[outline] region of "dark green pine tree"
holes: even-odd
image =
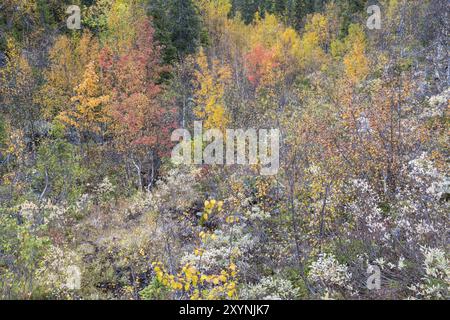
[[[288,5],[286,0],[277,0],[273,1],[273,12],[277,14],[278,15],[283,15],[287,14],[286,10]]]
[[[340,33],[340,37],[344,37],[348,35],[348,29],[351,23],[357,22],[358,15],[363,13],[368,5],[368,0],[354,0],[352,1],[341,1],[337,3],[339,9],[341,21]]]
[[[172,42],[171,35],[171,26],[170,21],[168,15],[168,6],[166,0],[151,0],[149,3],[149,14],[153,20],[153,25],[155,29],[155,38],[163,47],[163,59],[165,63],[170,64],[176,59],[177,55],[176,49]]]
[[[266,5],[267,0],[232,0],[232,14],[235,15],[239,12],[242,18],[247,24],[252,22],[256,12],[259,11],[262,16],[267,9]]]
[[[262,17],[267,12],[275,14],[291,25],[299,29],[303,26],[304,19],[309,14],[323,10],[326,4],[330,0],[232,0],[232,14],[235,15],[239,12],[246,23],[252,22],[255,14],[258,11]]]
[[[186,55],[194,52],[199,44],[201,32],[201,21],[197,9],[191,0],[169,0],[169,10],[168,15],[171,25],[171,39],[173,44],[177,50],[178,58],[181,58]]]
[[[151,0],[149,4],[149,13],[153,18],[153,22],[156,32],[156,38],[164,48],[163,56],[165,62],[170,64],[179,59],[181,59],[185,56],[194,52],[199,44],[201,32],[201,20],[197,9],[191,0]]]
[[[308,15],[321,10],[325,4],[326,0],[296,0],[294,6],[293,18],[291,23],[295,28],[299,30],[304,26],[305,19]]]

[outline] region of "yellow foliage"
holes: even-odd
[[[345,52],[344,60],[345,72],[349,80],[353,83],[357,83],[365,79],[369,72],[369,61],[365,55],[366,45],[366,39],[363,31],[361,27],[357,25],[351,25],[349,29],[349,34],[342,44],[335,45],[334,54],[338,55],[340,53]]]
[[[64,35],[58,38],[49,53],[51,65],[45,72],[45,84],[37,96],[37,100],[43,107],[44,114],[48,120],[52,120],[64,110],[63,108],[71,104],[71,99],[75,93],[74,90],[81,82],[87,65],[92,61],[97,60],[99,48],[97,40],[88,32],[84,32],[79,40],[75,35],[72,39]]]
[[[278,43],[278,39],[285,29],[283,25],[276,16],[271,14],[267,14],[263,19],[257,14],[254,22],[253,27],[249,35],[250,37],[250,46],[253,47],[257,45],[261,45],[266,48],[272,48]]]
[[[368,60],[364,54],[364,47],[360,44],[356,44],[353,49],[352,52],[347,55],[344,59],[344,64],[346,68],[346,73],[351,82],[355,83],[360,81],[364,79],[367,75],[369,71]]]
[[[343,41],[337,40],[333,41],[331,45],[331,52],[333,57],[339,61],[343,61],[346,76],[351,83],[356,83],[364,79],[369,72],[369,61],[365,55],[366,43],[366,39],[363,31],[361,27],[357,25],[351,25],[349,29],[349,34]]]
[[[301,53],[301,45],[300,38],[298,34],[295,30],[291,28],[287,28],[281,35],[278,43],[276,52],[281,56],[283,53],[288,54],[293,57],[299,57]]]
[[[315,39],[315,44],[318,45],[324,45],[328,39],[329,38],[329,34],[328,30],[329,28],[327,18],[323,15],[319,13],[312,15],[308,22],[305,26],[305,33],[308,34],[313,34]]]
[[[225,86],[231,78],[231,72],[229,66],[221,66],[217,60],[214,60],[211,66],[211,71],[208,63],[207,58],[202,49],[197,57],[197,62],[199,69],[195,74],[198,87],[196,93],[195,91],[197,108],[194,110],[197,117],[204,121],[203,126],[207,129],[216,128],[225,131],[230,120],[226,111],[224,99]]]
[[[200,270],[201,259],[205,250],[202,248],[209,239],[214,239],[215,235],[208,232],[202,231],[199,234],[200,242],[199,246],[194,249],[194,255],[200,258],[199,265],[195,266],[188,264],[184,265],[176,275],[168,273],[161,262],[153,262],[153,269],[159,282],[171,290],[188,297],[193,300],[206,299],[210,300],[225,299],[233,299],[237,298],[237,290],[236,285],[237,267],[232,260],[226,269],[222,270],[217,274],[209,274]],[[204,202],[204,213],[211,214],[215,208],[220,212],[223,206],[223,202],[212,199]]]
[[[305,33],[301,36],[293,28],[285,26],[275,15],[268,14],[263,18],[257,15],[250,31],[250,48],[261,46],[267,50],[274,52],[274,61],[277,61],[278,67],[282,73],[277,77],[282,79],[287,73],[296,72],[298,68],[302,68],[321,67],[326,61],[326,55],[324,48],[329,40],[329,27],[327,18],[320,14],[315,14],[310,17],[305,27]],[[270,70],[270,72],[266,72],[271,81],[275,81],[276,75],[274,70]],[[269,82],[267,78],[265,82]]]
[[[311,66],[315,67],[319,67],[326,62],[326,55],[323,48],[329,39],[328,24],[327,18],[321,14],[318,13],[311,16],[305,26],[305,32],[302,36],[300,47],[301,47],[300,54],[300,63],[303,68]]]
[[[23,105],[30,104],[31,101],[23,100],[28,98],[27,94],[29,91],[31,96],[31,88],[33,81],[33,77],[32,70],[27,60],[20,50],[16,43],[12,38],[7,38],[6,51],[8,59],[6,66],[0,69],[0,94],[4,102],[11,105]]]
[[[232,7],[230,0],[196,0],[195,2],[205,16],[206,15],[209,19],[227,19],[230,11]]]
[[[139,21],[146,16],[144,6],[141,5],[140,0],[115,0],[113,4],[107,18],[108,32],[108,36],[105,40],[110,48],[114,48],[118,54],[126,54],[130,47],[131,48],[137,37],[139,31],[132,27],[135,21]]]
[[[94,62],[90,62],[86,68],[82,82],[75,88],[76,95],[70,99],[76,104],[74,110],[67,110],[62,112],[57,118],[63,123],[73,126],[82,130],[87,130],[95,132],[99,132],[101,124],[107,122],[108,118],[105,113],[102,107],[109,101],[109,96],[105,95],[101,95],[101,91],[100,87],[99,78],[96,72]]]
[[[181,271],[174,276],[166,271],[161,263],[154,262],[153,265],[153,269],[159,282],[168,288],[176,292],[181,292],[187,296],[192,300],[198,300],[202,299],[215,300],[226,298],[233,299],[237,298],[237,291],[235,279],[237,274],[235,264],[231,263],[228,269],[220,271],[220,274],[212,275],[204,274],[195,267],[188,264],[182,267]]]
[[[227,33],[226,29],[227,30],[231,22],[232,21],[228,19],[228,15],[232,7],[230,0],[195,0],[195,3],[200,10],[205,26],[209,33],[209,39],[213,44],[217,45],[220,43],[222,43]]]

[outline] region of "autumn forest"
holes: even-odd
[[[449,21],[450,3],[445,0],[51,0],[0,0],[0,300],[312,300],[321,299],[354,300],[449,299],[450,274],[449,255],[449,110],[450,94]],[[244,135],[242,155],[233,146],[232,130]],[[196,157],[212,150],[226,159],[210,161]],[[190,159],[192,151],[196,161],[174,161],[174,149]],[[194,134],[199,122],[208,133],[202,137]],[[276,171],[264,170],[269,158]],[[272,132],[270,140],[261,133]],[[187,132],[174,138],[174,132]]]

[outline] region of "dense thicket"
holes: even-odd
[[[79,1],[5,0],[0,3],[0,299],[300,299],[321,298],[344,299],[449,299],[450,270],[448,261],[449,139],[449,3],[442,0],[380,0],[382,26],[380,30],[367,29],[367,8],[374,1],[246,0],[105,0]],[[170,160],[172,132],[179,127],[192,130],[195,120],[223,132],[228,128],[280,129],[280,169],[275,176],[261,176],[261,166],[176,165]],[[66,8],[73,3],[81,8],[82,30],[68,30]],[[373,291],[366,281],[377,266],[381,272],[381,288]]]

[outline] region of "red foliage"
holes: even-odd
[[[139,34],[132,48],[124,55],[115,57],[109,48],[103,49],[100,55],[100,65],[104,73],[105,81],[108,85],[112,93],[112,102],[109,112],[115,123],[115,130],[124,147],[135,146],[149,147],[155,150],[161,155],[165,154],[171,145],[169,130],[176,127],[173,109],[163,108],[161,101],[162,87],[158,82],[165,69],[161,62],[161,49],[154,39],[154,30],[149,20],[146,19],[136,24],[136,30],[139,30]]]
[[[275,55],[273,51],[265,48],[261,45],[257,45],[244,57],[246,64],[246,71],[248,80],[255,86],[259,86],[263,78],[267,76],[273,68],[277,68],[278,64],[275,60]]]

